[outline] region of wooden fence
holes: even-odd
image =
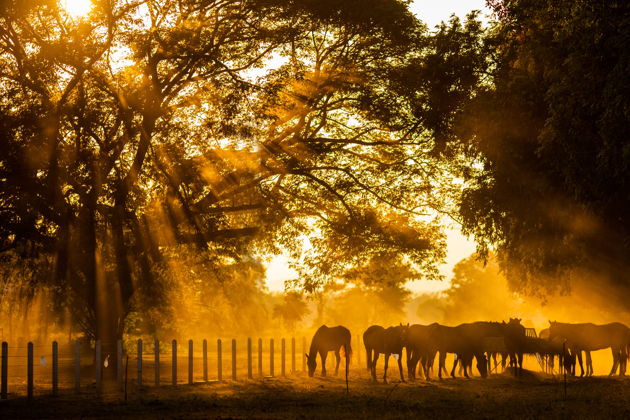
[[[147,386],[154,386],[190,384],[224,380],[225,373],[231,381],[298,374],[306,371],[307,339],[302,337],[300,351],[294,337],[289,342],[283,337],[279,343],[272,338],[266,339],[259,338],[255,344],[251,338],[242,341],[217,339],[214,347],[205,339],[200,343],[189,340],[185,343],[178,343],[176,339],[169,342],[137,340],[135,346],[125,349],[121,340],[116,343],[116,355],[106,354],[103,359],[103,345],[99,339],[94,343],[87,343],[77,340],[64,346],[61,352],[56,340],[49,345],[34,345],[31,341],[25,346],[10,347],[7,342],[2,342],[0,370],[0,399],[7,399],[11,388],[11,395],[26,395],[29,400],[36,394],[58,396],[60,388],[77,392],[87,392],[94,390],[97,394],[103,392],[104,372],[110,377],[115,377],[118,390],[126,392],[127,386],[132,386],[136,392]],[[361,337],[355,337],[356,342],[352,364],[361,364]],[[254,356],[258,362],[254,372]],[[109,371],[115,364],[116,372]],[[116,357],[116,364],[112,362],[111,357]],[[102,364],[93,362],[102,359]],[[301,358],[301,367],[297,364]]]

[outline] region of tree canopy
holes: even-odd
[[[468,67],[435,84],[406,76],[415,73],[427,78],[443,48],[399,0],[342,1],[204,0],[161,1],[143,0],[95,0],[88,16],[72,17],[54,0],[34,0],[26,2],[3,2],[0,11],[0,195],[0,242],[3,254],[26,258],[45,256],[47,271],[34,280],[48,283],[90,336],[111,338],[122,334],[125,318],[140,299],[157,305],[167,271],[186,260],[180,252],[199,253],[221,278],[221,267],[285,247],[299,259],[303,235],[311,236],[315,251],[301,261],[314,273],[305,284],[312,289],[358,265],[395,255],[418,277],[435,278],[443,253],[443,237],[435,220],[441,213],[453,213],[457,188],[452,162],[438,158],[441,141],[430,135],[444,125],[432,113],[429,98],[439,97],[449,119],[461,98],[446,94],[459,89]],[[456,37],[464,30],[458,21],[451,31],[445,25],[441,35]],[[451,56],[464,56],[451,46]]]
[[[630,38],[629,4],[624,2],[521,0],[492,1],[498,20],[486,37],[486,44],[493,53],[487,56],[488,83],[482,85],[459,119],[457,133],[475,163],[463,198],[461,213],[465,232],[474,235],[484,252],[496,246],[513,286],[522,291],[544,293],[551,290],[566,290],[571,272],[583,270],[599,273],[622,283],[628,283],[627,264],[630,248],[630,220],[627,213],[630,203],[630,169],[629,58],[627,44]]]

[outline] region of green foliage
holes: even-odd
[[[312,292],[337,279],[361,278],[372,287],[376,280],[366,281],[368,272],[380,264],[393,264],[377,281],[395,288],[406,278],[435,278],[445,247],[437,221],[440,214],[452,214],[460,186],[453,182],[460,161],[440,159],[446,130],[480,74],[475,72],[480,52],[478,21],[452,21],[431,38],[408,10],[408,2],[393,0],[346,1],[204,0],[118,2],[95,2],[89,16],[72,18],[56,2],[42,1],[5,5],[0,16],[0,205],[0,251],[21,250],[23,259],[43,254],[55,262],[41,278],[53,279],[76,321],[92,336],[111,338],[122,335],[127,314],[136,313],[129,329],[147,329],[157,335],[174,332],[173,313],[167,322],[158,321],[162,305],[176,306],[173,302],[204,302],[202,292],[217,293],[217,306],[232,312],[237,307],[257,304],[260,272],[252,256],[288,248],[308,276],[302,285]],[[200,319],[191,305],[180,309],[182,322],[193,325],[215,319],[211,310]],[[302,258],[301,237],[312,237],[313,250]],[[188,262],[204,276],[189,275],[176,261]],[[234,274],[244,267],[257,275]]]
[[[472,155],[478,162],[463,197],[461,212],[465,232],[475,236],[486,252],[492,243],[497,247],[512,285],[518,289],[541,293],[564,288],[569,270],[585,269],[627,282],[627,256],[630,249],[630,224],[626,213],[630,202],[628,183],[630,176],[628,93],[630,57],[626,47],[630,38],[630,15],[627,2],[582,1],[578,2],[532,1],[503,1],[496,5],[500,20],[486,41],[494,50],[491,67],[492,85],[482,88],[460,119],[459,134],[478,153]]]

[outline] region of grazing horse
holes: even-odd
[[[527,347],[526,340],[527,342],[525,327],[520,324],[521,318],[510,318],[508,323],[503,322],[502,324],[504,332],[504,337],[505,343],[510,359],[510,364],[514,369],[514,375],[517,376],[522,374],[523,368],[523,354]]]
[[[388,361],[391,354],[394,354],[397,359],[401,380],[405,383],[402,367],[402,349],[406,346],[409,324],[405,325],[400,324],[400,326],[390,327],[386,329],[378,325],[373,325],[366,330],[363,335],[363,339],[367,356],[367,367],[371,374],[372,380],[376,382],[376,367],[380,352],[383,353],[385,361],[384,370],[383,382],[387,384],[387,377]]]
[[[630,342],[630,329],[625,325],[618,322],[600,325],[589,323],[581,323],[577,324],[554,322],[550,321],[550,338],[562,337],[566,340],[566,344],[577,357],[580,366],[581,372],[580,376],[584,376],[584,371],[581,352],[610,348],[613,356],[613,365],[611,370],[609,376],[614,374],[619,366],[619,375],[624,376],[626,369],[626,365],[628,354],[628,346]]]
[[[576,355],[570,353],[569,349],[564,348],[564,355],[563,352],[563,343],[567,341],[564,337],[556,336],[552,339],[550,337],[550,328],[545,328],[540,331],[539,338],[548,340],[552,347],[553,351],[546,355],[547,364],[547,368],[553,375],[554,365],[554,360],[555,356],[559,356],[559,366],[575,376]],[[593,367],[591,353],[589,350],[584,350],[586,369],[586,376],[592,376],[593,372]]]
[[[485,326],[479,324],[491,324],[489,323],[474,323],[470,324],[464,324],[454,327],[450,327],[437,324],[431,324],[431,337],[435,344],[435,348],[439,351],[439,360],[438,375],[441,380],[442,376],[442,371],[446,371],[445,365],[446,353],[456,353],[459,359],[472,364],[473,356],[477,361],[477,367],[482,377],[487,377],[487,360],[484,353],[481,342],[486,333],[484,332]],[[468,378],[468,374],[465,368],[464,375]]]
[[[349,330],[343,326],[329,327],[322,325],[316,332],[312,339],[309,352],[306,356],[307,357],[308,373],[310,377],[313,377],[317,365],[316,358],[319,352],[322,365],[322,376],[326,376],[326,359],[329,351],[334,351],[336,359],[335,376],[338,375],[340,360],[340,350],[343,345],[346,361],[346,372],[348,371],[349,361],[352,352],[351,345],[351,334]]]
[[[587,351],[604,349],[610,347],[613,358],[613,365],[610,371],[609,376],[617,371],[617,366],[619,366],[619,376],[625,375],[626,371],[626,365],[628,354],[628,345],[630,342],[630,328],[619,322],[613,322],[609,324],[597,325],[591,323],[573,324],[549,321],[549,335],[552,339],[556,337],[563,337],[566,341],[567,345],[576,356],[580,365],[580,376],[584,376],[584,368],[582,365],[582,351]]]
[[[419,362],[426,379],[429,379],[429,371],[432,366],[433,361],[437,352],[435,345],[431,337],[431,326],[415,324],[409,327],[406,346],[408,375],[409,379],[415,379],[416,375],[416,368]]]

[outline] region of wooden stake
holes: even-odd
[[[58,343],[55,341],[53,341],[52,346],[52,392],[53,396],[58,396]]]

